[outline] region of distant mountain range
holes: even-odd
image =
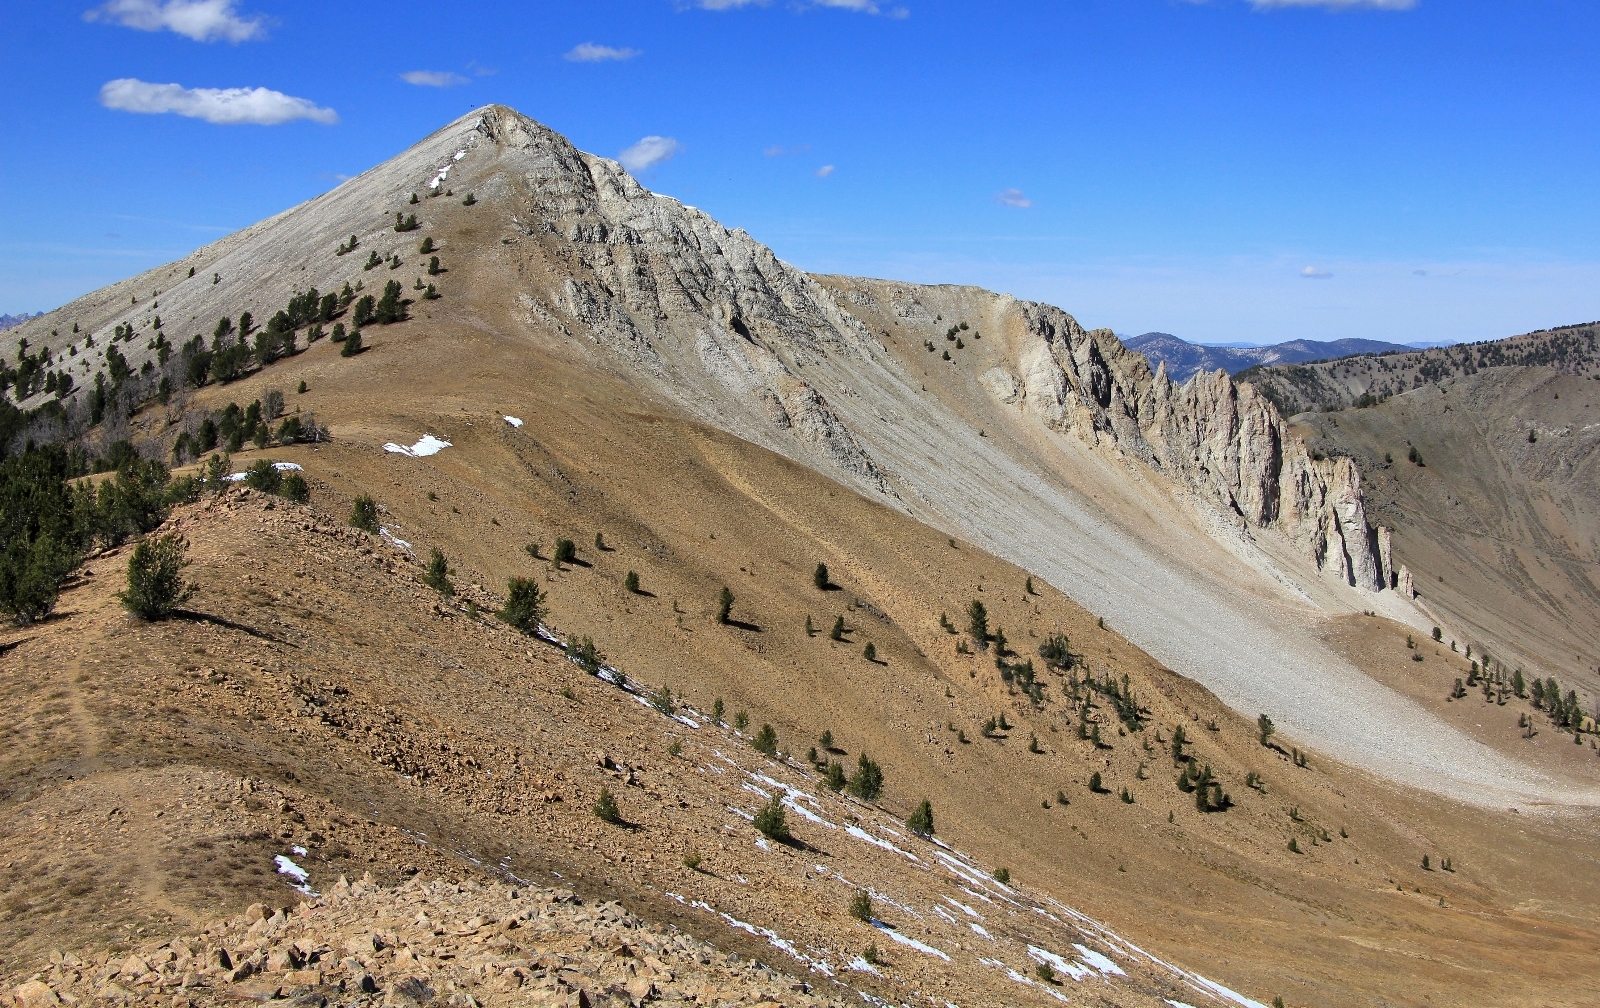
[[[1275,364],[1298,363],[1361,354],[1411,351],[1415,347],[1375,340],[1352,338],[1330,341],[1295,340],[1267,346],[1215,346],[1194,344],[1167,333],[1152,332],[1122,340],[1125,346],[1145,356],[1153,368],[1165,361],[1168,377],[1181,384],[1197,373],[1221,369],[1231,375],[1252,367]]]
[[[0,331],[4,331],[14,327],[22,323],[44,313],[35,313],[33,316],[25,312],[18,315],[0,314]]]

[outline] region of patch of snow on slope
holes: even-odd
[[[1106,956],[1081,944],[1074,943],[1074,947],[1079,951],[1086,963],[1104,975],[1108,975],[1114,973],[1118,975],[1126,975],[1124,971]]]
[[[1234,1002],[1246,1008],[1267,1008],[1267,1006],[1237,993],[1220,984],[1205,978],[1196,973],[1190,975],[1197,981],[1218,995]]]
[[[1069,975],[1076,981],[1080,981],[1093,974],[1089,968],[1079,963],[1068,960],[1054,953],[1030,944],[1027,948],[1029,956],[1038,962],[1050,965],[1059,972]]]
[[[273,462],[273,468],[280,472],[291,471],[303,471],[303,467],[299,464],[288,462]],[[235,482],[245,480],[248,474],[245,472],[240,472],[227,475],[222,478],[226,481]]]
[[[507,415],[502,417],[505,422],[515,428],[520,428],[525,423],[522,419],[512,416]]]
[[[895,942],[909,946],[927,954],[937,957],[947,962],[952,961],[949,955],[934,947],[918,940],[902,934],[881,921],[873,920],[872,924],[891,938]]]
[[[418,441],[409,447],[390,442],[383,444],[383,451],[402,454],[411,457],[424,457],[436,454],[444,448],[452,446],[451,442],[440,439],[431,434],[426,434]]]
[[[307,872],[288,857],[283,855],[277,855],[274,859],[278,873],[292,878],[296,880],[290,886],[305,895],[315,897],[319,895],[309,885]]]

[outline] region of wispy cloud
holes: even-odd
[[[636,173],[655,167],[665,162],[683,150],[683,145],[673,138],[652,135],[643,138],[618,154],[618,160],[628,171]]]
[[[1367,9],[1401,11],[1413,9],[1418,5],[1419,0],[1250,0],[1252,7],[1259,10],[1294,7],[1319,7],[1332,10]]]
[[[273,125],[303,119],[325,124],[335,124],[340,120],[334,109],[319,107],[310,101],[265,88],[185,88],[178,84],[156,84],[125,77],[105,83],[100,92],[100,103],[107,108],[129,112],[153,114],[170,113],[226,125],[244,124]]]
[[[1014,188],[1007,188],[999,193],[994,197],[995,201],[1005,206],[1022,209],[1033,207],[1033,202],[1021,190]]]
[[[266,30],[266,19],[260,16],[242,17],[234,11],[234,0],[110,0],[102,6],[85,12],[84,20],[114,23],[144,31],[168,30],[200,42],[219,41],[240,42],[263,37]]]
[[[399,74],[400,78],[411,85],[442,88],[465,84],[469,82],[467,78],[458,74],[447,71],[421,70],[414,70]]]
[[[1303,278],[1308,279],[1323,280],[1332,278],[1333,274],[1329,271],[1314,266],[1308,265],[1298,274]]]
[[[811,144],[803,144],[791,147],[786,147],[779,145],[770,146],[763,149],[763,154],[769,157],[773,157],[806,152],[811,149]]]
[[[642,50],[626,47],[618,48],[601,45],[591,42],[585,42],[576,46],[564,55],[564,59],[575,62],[625,61],[644,54]]]
[[[815,171],[815,177],[824,178],[831,176],[835,170],[835,166],[831,164],[826,164]]]

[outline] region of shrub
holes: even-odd
[[[1262,712],[1258,717],[1258,725],[1260,744],[1264,746],[1269,745],[1271,738],[1275,731],[1275,727],[1269,716]]]
[[[837,616],[830,633],[830,639],[836,641],[842,641],[845,633],[845,624],[843,616]]]
[[[1432,627],[1432,639],[1436,642],[1442,642],[1442,635],[1441,628],[1437,626]]]
[[[1094,793],[1101,793],[1105,791],[1101,773],[1097,771],[1092,773],[1089,784],[1089,790]]]
[[[872,642],[868,642],[864,647],[863,655],[866,660],[875,662],[877,659],[875,646]]]
[[[571,539],[558,539],[555,544],[554,561],[557,565],[574,563],[576,559],[575,544]]]
[[[834,741],[830,730],[824,730],[819,737],[818,742],[825,750],[832,750],[834,746]]]
[[[694,852],[691,852],[683,856],[682,862],[685,867],[693,871],[699,871],[702,861],[701,856]]]
[[[880,766],[863,753],[858,758],[858,767],[856,773],[851,776],[847,786],[852,795],[866,801],[875,801],[881,793],[884,782],[884,776]]]
[[[616,801],[607,788],[602,786],[597,802],[593,807],[594,814],[605,822],[615,825],[623,825],[624,821],[622,817]]]
[[[1298,854],[1302,852],[1301,851],[1296,838],[1291,838],[1288,843],[1287,848],[1290,852]]]
[[[430,283],[426,287],[422,296],[424,300],[431,300],[438,299],[440,296],[436,290],[434,285]]]
[[[1048,964],[1040,963],[1036,968],[1036,974],[1040,980],[1048,984],[1053,984],[1057,981],[1054,971]]]
[[[341,345],[340,355],[344,357],[353,357],[364,349],[359,328],[352,328]]]
[[[756,734],[752,741],[752,745],[757,751],[769,756],[774,756],[777,751],[778,741],[777,734],[770,724],[763,724]]]
[[[435,276],[442,272],[438,255],[433,255],[430,258],[427,270],[429,276]]]
[[[463,201],[462,200],[464,206],[472,206],[477,202],[473,193],[469,192]]]
[[[649,698],[652,705],[659,711],[670,716],[675,712],[675,707],[669,687],[664,685]]]
[[[994,880],[1004,885],[1009,884],[1011,877],[1008,869],[1004,867],[1000,867],[994,871],[993,876]]]
[[[861,957],[870,965],[876,966],[881,964],[880,952],[875,944],[869,944],[863,952]]]
[[[829,762],[825,776],[825,782],[830,789],[836,792],[840,792],[846,787],[847,781],[843,765],[837,761]]]
[[[575,636],[569,637],[566,648],[569,657],[581,668],[592,675],[599,672],[602,660],[592,639],[586,636],[579,640]]]
[[[849,903],[848,910],[851,917],[861,921],[870,923],[873,918],[873,906],[871,897],[867,891],[863,889],[855,891]]]
[[[719,593],[718,612],[718,622],[727,625],[730,621],[731,609],[735,600],[733,593],[724,585]]]
[[[244,483],[253,489],[269,493],[278,493],[282,483],[282,475],[271,460],[265,459],[259,459],[247,470]]]
[[[372,534],[378,534],[379,528],[376,505],[373,499],[367,495],[360,495],[355,499],[349,523],[354,527]]]
[[[815,569],[813,579],[815,587],[820,590],[826,590],[830,584],[828,567],[822,563],[818,563]]]
[[[448,598],[455,594],[455,590],[448,576],[449,572],[445,555],[436,547],[431,550],[429,563],[424,578],[424,583]]]
[[[747,713],[743,711],[736,712],[734,720],[734,726],[736,731],[742,734],[747,729],[749,721]]]
[[[277,388],[269,387],[263,389],[260,398],[263,419],[269,422],[276,419],[284,413],[284,396]]]
[[[279,493],[288,500],[303,504],[308,502],[310,498],[308,485],[302,475],[298,472],[290,472],[283,479]]]
[[[431,253],[434,249],[434,243],[432,237],[425,237],[419,247],[419,254],[426,254]]]
[[[625,590],[630,593],[639,595],[640,591],[639,577],[636,571],[629,570],[625,577]]]
[[[164,620],[184,601],[193,595],[198,587],[182,580],[182,568],[188,564],[185,554],[188,545],[182,538],[169,534],[154,540],[144,539],[135,548],[127,567],[127,588],[117,596],[130,612],[142,619],[152,621]]]
[[[986,608],[980,600],[974,600],[969,604],[968,613],[969,633],[977,644],[984,646],[989,638]]]
[[[912,832],[920,836],[927,837],[935,833],[932,805],[928,799],[923,799],[908,819],[907,828]]]
[[[721,698],[719,697],[714,699],[712,710],[712,719],[714,723],[721,724],[723,719],[724,709],[724,704]]]
[[[280,444],[292,444],[302,439],[303,433],[302,422],[298,416],[292,415],[284,418],[277,431],[276,436]]]
[[[753,824],[756,829],[766,836],[781,843],[787,843],[791,837],[786,821],[786,813],[780,797],[774,796],[768,804],[754,816]]]

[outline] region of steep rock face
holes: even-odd
[[[745,413],[758,437],[822,463],[856,483],[884,493],[895,493],[867,447],[801,370],[826,363],[893,380],[885,352],[851,307],[886,308],[897,318],[925,323],[934,317],[909,285],[877,285],[867,280],[832,290],[783,262],[742,230],[729,231],[703,212],[646,190],[614,161],[579,152],[562,136],[508,109],[490,108],[478,128],[500,149],[499,159],[513,177],[518,227],[570,270],[548,309],[571,320],[575,329],[676,389],[681,401],[711,423],[724,423],[730,410]],[[1210,503],[1256,527],[1279,526],[1341,582],[1374,591],[1384,587],[1374,537],[1367,525],[1358,472],[1349,462],[1313,460],[1266,399],[1219,371],[1177,386],[1106,330],[1088,330],[1059,308],[996,295],[1001,310],[1020,319],[1023,338],[1015,344],[1014,371],[996,369],[979,380],[999,401],[1017,403],[1051,429],[1111,441]]]
[[[703,212],[644,189],[616,162],[577,151],[563,136],[509,109],[491,107],[483,112],[479,130],[498,147],[498,161],[511,179],[516,225],[568,273],[547,307],[540,301],[537,314],[566,316],[577,331],[665,381],[660,387],[680,393],[680,403],[714,424],[732,401],[756,410],[776,441],[879,491],[887,490],[882,474],[820,392],[795,372],[824,354],[867,355],[871,338],[862,325],[840,309],[809,276],[780,262],[772,252],[740,230],[729,231]]]
[[[1073,433],[1095,444],[1105,438],[1218,508],[1255,527],[1276,526],[1305,547],[1320,568],[1346,584],[1376,591],[1386,586],[1375,536],[1368,526],[1358,470],[1347,459],[1314,460],[1267,399],[1219,371],[1197,375],[1182,386],[1167,379],[1164,366],[1152,373],[1144,356],[1127,350],[1110,330],[1085,330],[1072,316],[1053,306],[985,293],[992,303],[988,316],[1003,322],[1011,334],[1010,367],[990,368],[978,381],[997,401],[1019,407],[1050,429]],[[842,279],[842,302],[889,309],[898,318],[927,321],[933,317],[904,285]]]

